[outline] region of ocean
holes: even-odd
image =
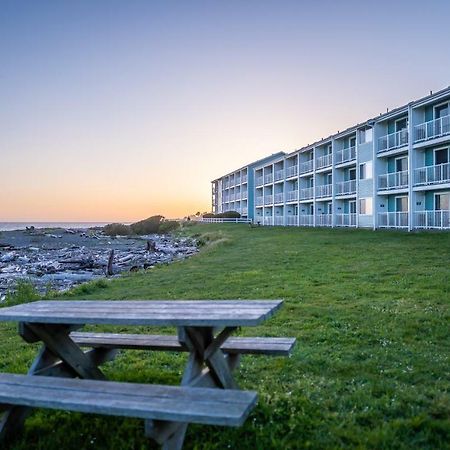
[[[27,227],[33,226],[36,228],[87,228],[103,226],[109,222],[0,222],[0,231],[4,231],[21,230]]]

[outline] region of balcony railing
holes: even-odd
[[[316,197],[320,197],[318,198],[325,197],[331,197],[332,193],[332,185],[330,184],[326,184],[328,185],[324,185],[316,186]]]
[[[281,193],[278,193],[274,194],[274,203],[282,203],[284,200],[284,195],[281,191]]]
[[[332,215],[330,214],[320,214],[316,215],[316,221],[315,225],[318,226],[332,226]]]
[[[302,200],[309,199],[313,198],[314,190],[314,188],[312,187],[307,187],[309,188],[304,188],[300,190],[300,199]]]
[[[274,225],[284,225],[284,217],[282,216],[275,216],[274,219]]]
[[[317,158],[316,163],[316,169],[318,169],[332,165],[332,154],[328,154]]]
[[[335,161],[337,165],[338,164],[339,164],[354,160],[356,159],[356,148],[357,147],[354,146],[347,148],[336,151]]]
[[[336,226],[351,227],[357,226],[356,225],[356,214],[354,213],[348,213],[344,214],[336,214]]]
[[[356,193],[356,180],[347,180],[349,181],[337,182],[335,186],[335,191],[336,195],[348,195]]]
[[[313,226],[314,224],[314,216],[312,215],[301,214],[300,216],[299,214],[299,225],[302,226]]]
[[[263,180],[264,180],[263,176],[258,176],[257,178],[256,176],[255,184],[256,186],[260,186],[263,185]]]
[[[306,173],[313,171],[314,162],[313,160],[309,160],[309,161],[302,162],[300,165],[300,172],[301,174]]]
[[[415,228],[438,229],[450,229],[450,210],[432,210],[428,211],[423,211],[414,213],[415,221]]]
[[[298,171],[298,169],[297,165],[293,165],[286,168],[286,178],[292,177],[297,175]]]
[[[275,181],[276,181],[280,180],[284,178],[284,170],[282,169],[280,170],[275,171],[275,178],[274,176]]]
[[[247,181],[248,177],[246,176],[248,175],[242,175],[242,183],[248,182]]]
[[[287,191],[286,194],[286,201],[297,201],[298,199],[298,190],[293,190],[291,191]]]
[[[264,203],[265,205],[270,204],[274,203],[273,202],[273,195],[265,195],[264,199]]]
[[[380,190],[399,189],[408,187],[408,171],[399,171],[401,172],[396,172],[380,175],[378,178],[378,189]]]
[[[286,225],[291,226],[296,226],[298,223],[298,216],[293,215],[290,215],[286,216]]]
[[[273,176],[272,174],[268,174],[264,176],[264,180],[265,184],[271,183],[273,180]]]
[[[378,226],[384,228],[408,228],[408,212],[388,212],[384,213],[378,213]]]
[[[448,115],[443,117],[420,124],[414,127],[414,142],[425,141],[434,138],[440,137],[445,135],[450,134],[450,115]]]
[[[409,130],[405,129],[400,130],[400,131],[383,136],[378,139],[378,147],[377,151],[379,153],[391,150],[402,147],[408,144],[408,131]]]
[[[440,183],[450,183],[450,163],[444,163],[446,164],[433,165],[420,168],[414,170],[414,185],[424,185]]]
[[[241,183],[241,179],[239,178],[235,178],[235,180],[234,184],[237,185]]]
[[[264,217],[263,222],[264,225],[270,225],[268,226],[272,225],[272,216],[266,216],[268,217]]]
[[[263,204],[263,198],[261,195],[260,197],[256,197],[255,201],[255,205],[258,206],[262,206]]]

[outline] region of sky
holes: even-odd
[[[386,111],[450,85],[450,54],[448,50],[450,1],[299,1],[232,0],[220,1],[54,0],[0,0],[0,221],[131,221],[158,214],[173,218],[211,209],[211,180],[255,160],[279,151],[289,152]]]

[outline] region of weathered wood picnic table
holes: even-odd
[[[249,353],[288,356],[295,342],[294,338],[230,337],[239,327],[257,325],[273,315],[281,306],[282,300],[238,300],[116,301],[82,300],[78,301],[39,301],[0,309],[0,321],[19,321],[19,334],[28,343],[42,341],[42,346],[27,375],[0,374],[0,411],[3,415],[0,425],[0,439],[8,437],[18,430],[32,407],[38,407],[143,418],[147,435],[167,449],[178,449],[182,447],[188,423],[198,423],[231,426],[240,426],[256,403],[256,392],[239,390],[233,375],[241,354]],[[107,381],[99,366],[115,357],[118,349],[140,349],[190,352],[180,387]],[[87,324],[102,324],[126,326],[176,326],[178,336],[79,332],[75,331]]]

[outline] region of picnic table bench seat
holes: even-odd
[[[70,336],[74,342],[83,347],[124,349],[182,351],[189,351],[187,347],[180,343],[177,336],[167,335],[155,335],[112,333],[72,332]],[[232,354],[260,354],[278,356],[289,356],[295,343],[296,338],[266,337],[229,337],[220,347],[225,353]]]
[[[241,426],[251,410],[255,406],[257,398],[256,392],[239,390],[207,388],[194,388],[183,386],[172,386],[80,379],[0,373],[0,411],[10,405],[56,409],[88,413],[140,418],[150,420],[158,420],[229,426]]]

